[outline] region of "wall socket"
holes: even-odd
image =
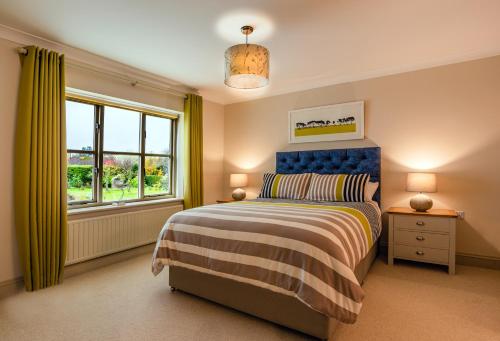
[[[460,219],[464,219],[465,217],[465,212],[463,211],[457,211],[458,218]]]

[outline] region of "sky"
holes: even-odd
[[[138,112],[111,107],[106,106],[104,110],[104,151],[129,152],[139,152],[140,140],[139,130],[140,124],[140,115]],[[94,106],[88,104],[71,101],[66,101],[67,125],[67,148],[78,150],[89,146],[93,148],[94,116]],[[146,118],[146,153],[153,153],[160,154],[169,153],[168,149],[170,141],[171,127],[171,120],[147,115]]]

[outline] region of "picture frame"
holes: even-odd
[[[289,143],[299,143],[348,140],[364,139],[364,101],[351,102],[289,111]]]

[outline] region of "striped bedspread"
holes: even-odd
[[[158,274],[165,265],[182,267],[243,282],[295,297],[313,309],[343,322],[354,323],[361,308],[364,293],[354,274],[355,267],[366,255],[380,234],[380,211],[375,203],[325,203],[263,199],[247,201],[205,206],[176,213],[168,220],[160,233],[154,253],[152,269],[154,274]]]

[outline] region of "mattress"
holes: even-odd
[[[180,212],[172,216],[167,222],[159,235],[153,258],[153,273],[158,274],[165,265],[180,267],[248,284],[294,297],[315,311],[343,322],[353,323],[360,311],[364,293],[354,273],[357,264],[365,257],[380,234],[380,211],[376,203],[334,203],[261,199],[257,200],[205,206]]]

